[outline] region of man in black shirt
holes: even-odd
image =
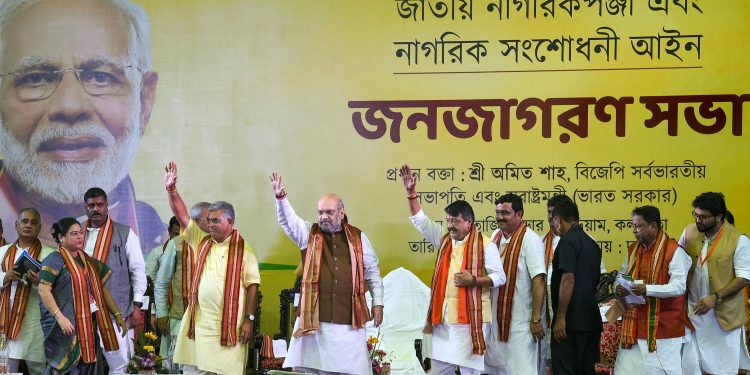
[[[552,323],[553,331],[553,339],[551,343],[552,371],[555,375],[580,374],[595,374],[594,366],[599,357],[600,334],[602,330],[601,318],[596,298],[596,290],[600,272],[599,267],[602,255],[601,250],[597,243],[586,234],[578,223],[579,217],[577,205],[573,201],[561,203],[554,208],[552,215],[553,223],[561,237],[553,256],[551,281],[552,305],[555,315]]]

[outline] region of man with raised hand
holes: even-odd
[[[438,250],[437,260],[431,286],[431,296],[424,330],[424,334],[432,334],[432,374],[453,375],[458,367],[462,374],[480,374],[485,368],[486,341],[492,320],[491,297],[490,290],[504,284],[506,280],[497,246],[476,228],[474,212],[469,203],[461,200],[449,204],[445,209],[446,228],[432,221],[421,209],[416,188],[416,177],[406,163],[399,169],[406,192],[412,223],[422,235],[428,241]]]
[[[367,236],[359,229],[348,223],[343,202],[337,194],[326,194],[318,200],[317,223],[307,222],[297,216],[290,203],[280,174],[274,171],[269,179],[275,196],[277,218],[284,231],[300,250],[303,266],[299,312],[284,367],[292,367],[299,371],[323,374],[371,374],[371,369],[365,344],[367,339],[365,328],[366,322],[372,319],[377,328],[383,320],[383,285],[378,266],[378,258]],[[369,311],[365,296],[366,289],[371,292],[373,308]]]

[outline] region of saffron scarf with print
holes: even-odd
[[[107,264],[107,259],[110,248],[114,228],[114,224],[110,217],[108,216],[104,224],[99,228],[93,251],[93,258],[98,260],[103,263]],[[90,225],[90,220],[84,223],[83,231],[85,234],[85,239],[88,239],[88,229]],[[87,247],[84,243],[84,249]]]
[[[554,253],[554,249],[553,244],[554,234],[551,229],[550,229],[543,239],[543,242],[545,246],[545,268],[549,268],[549,266],[553,259]]]
[[[18,282],[16,288],[13,304],[12,307],[10,303],[11,288],[7,287],[0,292],[0,332],[5,333],[10,340],[15,340],[20,332],[25,314],[31,287],[22,282]],[[18,247],[18,240],[8,247],[5,256],[2,260],[2,271],[7,272],[13,268]],[[38,260],[41,252],[41,243],[37,238],[30,247],[28,252],[31,257]]]
[[[182,286],[183,311],[189,304],[189,302],[191,279],[195,267],[192,247],[188,245],[187,241],[183,241],[181,256]]]
[[[503,342],[507,342],[509,338],[512,315],[513,299],[515,290],[515,286],[518,274],[517,269],[526,227],[525,221],[522,220],[518,227],[514,231],[509,242],[502,251],[503,265],[506,275],[506,283],[500,286],[498,291],[497,312],[498,326],[499,332],[498,339]],[[501,230],[498,230],[493,241],[500,249],[500,242],[503,234]]]
[[[86,363],[92,363],[96,361],[96,349],[100,343],[95,340],[93,323],[91,319],[90,298],[90,292],[99,310],[95,315],[97,320],[97,327],[104,345],[104,350],[109,352],[119,350],[119,346],[114,327],[111,320],[109,311],[104,299],[102,283],[91,257],[80,250],[79,253],[84,264],[79,264],[71,253],[63,247],[59,247],[58,250],[70,275],[73,292],[74,313],[76,322],[75,333],[79,341],[82,359]],[[105,281],[109,274],[104,277]]]
[[[669,237],[664,230],[660,230],[655,240],[649,247],[654,246],[654,249],[652,265],[647,275],[640,274],[640,265],[643,260],[643,251],[640,251],[641,244],[637,241],[630,245],[628,252],[628,273],[634,280],[641,279],[647,284],[653,284],[658,282],[659,274],[663,267],[669,267],[665,262]],[[649,352],[654,352],[656,349],[656,331],[659,323],[661,304],[659,298],[653,297],[645,297],[646,301],[645,307],[647,316],[647,321],[642,323],[647,325],[647,339]],[[628,305],[622,322],[621,341],[622,348],[629,349],[636,343],[637,337],[637,311],[638,305]]]
[[[301,283],[300,310],[300,327],[294,334],[295,338],[313,334],[319,327],[319,289],[320,271],[325,243],[325,236],[316,223],[312,226],[307,247]],[[342,227],[346,236],[352,263],[352,319],[351,326],[358,329],[364,327],[366,322],[370,320],[370,313],[366,303],[365,290],[363,251],[361,240],[361,231],[342,220]]]
[[[458,295],[457,302],[459,323],[470,325],[472,344],[472,353],[476,355],[483,355],[486,351],[486,344],[483,336],[482,327],[483,322],[482,315],[482,286],[470,286],[468,287],[458,287]],[[427,319],[434,325],[440,324],[443,319],[442,315],[447,283],[453,277],[449,273],[452,249],[452,240],[447,232],[441,239],[431,286],[431,293]],[[480,277],[485,276],[484,261],[484,248],[482,235],[473,224],[464,244],[464,253],[461,270],[468,270],[473,276]]]
[[[242,265],[244,254],[244,239],[235,228],[230,234],[229,239],[228,256],[224,290],[224,300],[221,324],[221,337],[220,342],[222,346],[231,347],[237,345],[238,339],[237,324],[243,302],[239,300],[242,275]],[[199,284],[206,260],[214,242],[208,234],[201,241],[198,248],[198,258],[195,265],[195,269],[190,286],[190,294],[188,307],[190,312],[190,319],[187,337],[194,340],[195,332],[195,309],[198,302],[198,294]]]

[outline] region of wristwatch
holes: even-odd
[[[142,308],[143,304],[142,302],[133,302],[133,305],[139,308]]]
[[[713,294],[716,298],[716,304],[718,305],[722,303],[722,298],[720,296],[720,295],[718,291],[713,293]]]
[[[245,316],[245,319],[250,321],[254,321],[255,320],[255,316],[253,314],[249,314]]]

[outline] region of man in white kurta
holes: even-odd
[[[461,367],[462,374],[473,372],[477,374],[484,370],[484,355],[472,355],[472,342],[469,324],[461,324],[457,323],[456,311],[449,309],[447,299],[457,299],[457,288],[446,287],[446,301],[443,306],[443,322],[439,325],[434,327],[432,335],[432,355],[431,359]],[[485,267],[486,275],[492,279],[494,289],[505,283],[505,278],[499,253],[495,244],[487,237],[483,236]],[[417,214],[410,217],[412,223],[429,243],[433,245],[436,249],[440,247],[441,237],[446,233],[446,229],[436,223],[421,210]],[[465,240],[453,240],[449,275],[460,274],[464,251]],[[486,343],[489,339],[489,331],[492,320],[492,308],[483,309],[483,332]]]
[[[512,234],[522,225],[523,234],[517,266],[515,270],[515,286],[512,300],[510,330],[507,343],[500,340],[497,315],[499,291],[503,288],[492,289],[492,314],[493,319],[487,345],[487,353],[485,357],[485,373],[495,375],[538,375],[543,367],[546,373],[546,360],[543,349],[547,346],[544,336],[546,315],[544,309],[546,267],[544,261],[544,246],[540,237],[522,222],[523,210],[522,199],[512,194],[508,194],[499,198],[496,207],[496,216],[499,228],[490,235],[491,240],[499,239],[499,250],[503,264],[508,264],[509,246]],[[506,280],[505,288],[509,286],[511,271],[505,268]],[[532,329],[536,330],[536,338]],[[535,309],[533,301],[537,304]]]
[[[195,367],[199,370],[193,373],[241,374],[244,372],[247,350],[247,345],[240,344],[230,347],[220,345],[222,314],[224,307],[224,294],[230,236],[220,243],[214,241],[205,263],[198,287],[198,300],[195,311],[195,339],[188,339],[187,334],[190,322],[190,312],[187,308],[181,323],[174,354],[174,362]],[[244,305],[246,290],[251,284],[260,284],[260,279],[257,258],[251,245],[245,241],[241,275],[241,288],[239,288],[239,299],[243,318],[247,316],[244,312]],[[202,239],[209,234],[203,231],[191,219],[183,235],[190,246],[197,250]],[[244,319],[237,319],[236,329],[239,331]]]
[[[321,316],[318,328],[314,333],[306,335],[295,335],[291,338],[288,352],[283,367],[291,367],[301,371],[318,374],[328,374],[333,373],[366,375],[371,373],[366,344],[367,340],[365,327],[356,328],[349,324],[344,324],[324,321]],[[280,175],[275,172],[271,177],[271,183],[276,197],[275,202],[278,221],[286,234],[301,251],[312,251],[308,245],[313,224],[300,218],[295,212],[286,196]],[[378,266],[378,258],[366,234],[362,231],[360,235],[362,249],[363,279],[372,297],[374,325],[379,326],[382,321],[383,297],[383,285]],[[345,235],[341,228],[344,217],[344,208],[340,198],[333,194],[327,194],[318,201],[318,226],[329,236],[338,236]],[[301,326],[300,317],[295,320],[293,332],[297,333]],[[350,282],[352,275],[335,275],[333,282],[338,283],[338,277],[345,278]],[[326,247],[322,250],[336,254],[335,250]],[[336,274],[339,269],[335,264],[330,264]],[[343,298],[352,299],[351,294]],[[353,269],[355,262],[351,259]],[[327,291],[320,290],[321,295]]]
[[[0,269],[0,280],[2,280],[2,291],[10,287],[10,306],[14,305],[16,290],[20,282],[32,286],[26,305],[21,329],[16,339],[7,340],[9,355],[9,373],[19,372],[20,361],[25,361],[30,374],[42,374],[46,366],[46,360],[44,348],[44,337],[40,322],[40,311],[39,307],[40,301],[37,287],[37,283],[29,282],[27,277],[22,279],[9,278],[9,274]],[[15,226],[18,236],[13,264],[20,258],[24,251],[28,252],[35,241],[41,229],[41,218],[35,209],[23,209],[19,214]],[[55,250],[42,244],[38,259],[39,263]],[[15,244],[11,243],[0,247],[0,261],[5,259],[8,249]]]
[[[731,285],[712,292],[709,279],[717,277],[709,274],[709,262],[720,262],[726,267],[731,267],[727,273],[734,272],[735,279],[750,280],[750,241],[746,235],[739,235],[732,258],[722,259],[711,251],[715,242],[720,242],[723,226],[732,227],[723,221],[726,208],[723,196],[719,193],[704,193],[695,198],[693,203],[695,223],[688,226],[683,232],[678,242],[690,253],[691,242],[698,240],[703,241],[699,255],[692,259],[694,267],[688,278],[687,290],[688,304],[688,317],[695,328],[695,332],[688,332],[689,341],[683,348],[683,374],[694,374],[708,373],[715,374],[736,374],[739,369],[750,369],[750,358],[745,342],[744,324],[734,329],[727,331],[721,328],[715,308],[737,293],[743,294],[743,290],[727,291]],[[700,239],[690,240],[690,234],[697,229],[702,234]],[[735,313],[744,315],[744,304]]]
[[[687,338],[681,336],[670,338],[656,338],[656,348],[655,352],[649,352],[648,340],[644,338],[637,338],[636,344],[629,348],[624,348],[620,345],[618,351],[614,371],[615,375],[677,375],[682,374],[682,347]],[[682,247],[678,247],[667,265],[668,269],[669,281],[664,284],[645,284],[633,286],[636,294],[643,296],[643,290],[646,297],[652,297],[668,299],[683,296],[686,290],[686,283],[687,275],[691,265],[691,259]],[[638,207],[632,214],[633,218],[632,224],[638,244],[632,252],[639,252],[652,251],[658,240],[661,229],[660,213],[654,206]],[[634,253],[625,258],[619,270],[620,274],[626,275],[630,274],[631,258],[638,255]],[[637,324],[647,325],[649,321],[638,321]],[[681,322],[674,322],[672,326],[685,325]],[[622,289],[618,285],[618,295],[622,295]],[[656,262],[653,257],[648,261]]]
[[[708,281],[709,276],[707,266],[702,267],[698,264],[695,268],[691,282],[688,288],[688,315],[697,332],[690,332],[690,342],[691,354],[698,356],[697,361],[701,367],[688,366],[688,369],[695,369],[695,374],[700,374],[701,370],[712,374],[735,373],[731,368],[748,368],[750,364],[750,357],[744,342],[745,335],[743,326],[728,332],[723,330],[718,323],[715,312],[711,310],[703,315],[695,315],[694,307],[702,297],[710,295]],[[746,236],[741,236],[733,259],[735,274],[739,277],[750,279],[750,242]],[[704,245],[701,251],[704,258],[708,247]],[[681,235],[679,243],[684,246],[684,239]],[[694,363],[690,358],[686,363]],[[694,372],[684,372],[688,374]]]

